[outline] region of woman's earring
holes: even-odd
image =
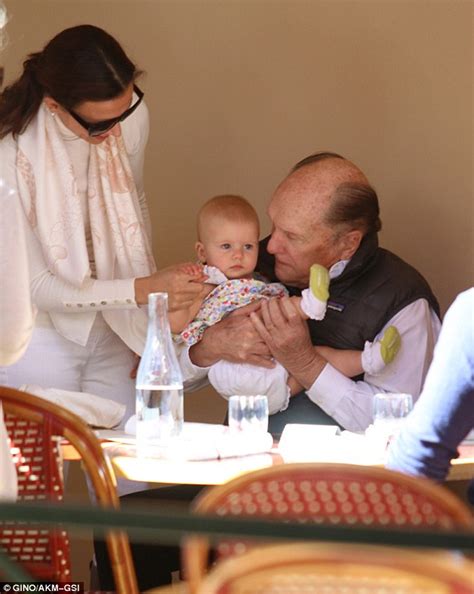
[[[56,112],[52,111],[50,111],[51,116],[54,117],[56,116]]]

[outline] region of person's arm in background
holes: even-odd
[[[381,374],[375,377],[365,373],[364,381],[354,381],[346,377],[327,362],[310,343],[309,333],[305,324],[298,320],[296,313],[285,314],[282,308],[280,318],[278,312],[267,311],[268,307],[275,307],[276,301],[270,304],[262,303],[262,314],[266,312],[267,321],[254,317],[254,323],[269,346],[274,356],[304,388],[309,398],[346,429],[353,431],[364,431],[372,421],[372,403],[374,394],[381,392],[404,392],[411,393],[415,400],[419,394],[423,381],[431,360],[440,325],[438,318],[431,310],[425,299],[419,299],[398,312],[381,330],[375,340],[382,336],[387,326],[394,325],[401,335],[401,348],[393,362],[385,368]],[[280,301],[281,307],[285,303],[284,299]],[[288,320],[288,316],[293,316],[292,321]]]
[[[4,157],[5,149],[5,140],[0,147],[0,216],[0,276],[1,280],[0,301],[0,365],[10,365],[16,362],[22,355],[26,349],[33,329],[34,313],[30,296],[28,259],[26,243],[22,221],[23,216],[16,191],[15,179],[11,180],[7,176]]]
[[[23,231],[22,214],[15,188],[15,181],[7,178],[4,156],[6,143],[0,143],[0,210],[2,214],[0,218],[0,276],[1,280],[0,301],[0,367],[14,364],[25,352],[31,336],[35,316],[30,297],[28,260],[25,237]],[[0,499],[17,499],[17,477],[11,454],[6,430],[3,419],[3,410],[0,400]]]
[[[447,312],[429,371],[420,397],[397,439],[390,448],[387,464],[388,468],[410,474],[425,476],[438,481],[444,481],[448,472],[451,458],[457,457],[457,446],[474,426],[474,287],[458,296]]]

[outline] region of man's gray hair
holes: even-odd
[[[349,181],[338,185],[333,194],[326,214],[325,221],[328,225],[335,228],[340,227],[361,230],[365,235],[369,233],[377,233],[382,227],[378,198],[375,190],[370,184],[361,182]],[[291,169],[291,174],[305,166],[331,159],[339,159],[347,161],[343,156],[330,152],[318,152],[302,159]]]

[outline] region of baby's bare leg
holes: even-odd
[[[350,378],[364,373],[364,370],[362,366],[361,359],[362,352],[355,350],[347,350],[337,349],[325,346],[315,346],[316,351],[334,367],[346,376]]]
[[[342,350],[324,346],[319,346],[315,347],[317,352],[322,356],[334,367],[348,377],[353,377],[365,373],[376,375],[380,374],[388,364],[394,360],[401,346],[401,337],[397,329],[393,326],[389,326],[385,331],[382,338],[372,343],[366,341],[364,351],[350,350]]]

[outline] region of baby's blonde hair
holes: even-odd
[[[241,196],[235,195],[218,195],[206,201],[199,211],[197,217],[197,230],[198,240],[202,240],[205,226],[216,220],[228,222],[251,222],[255,224],[259,233],[259,221],[257,213],[253,206],[247,200]]]

